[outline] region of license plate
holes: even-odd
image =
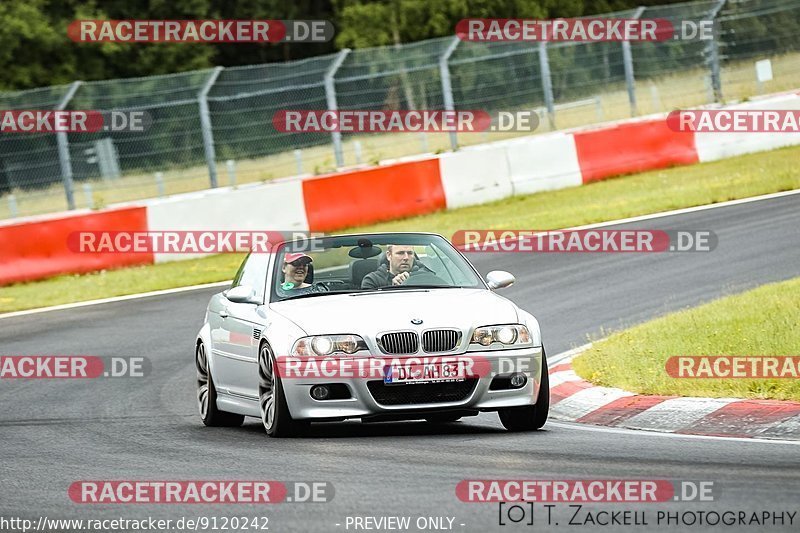
[[[388,385],[413,384],[419,384],[439,382],[462,381],[466,379],[465,362],[452,362],[450,363],[426,363],[407,365],[395,365],[384,367],[384,383]]]

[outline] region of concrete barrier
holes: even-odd
[[[251,186],[246,185],[236,189],[217,189],[151,201],[147,205],[147,228],[151,231],[198,231],[203,230],[276,231],[309,231],[302,191],[302,183],[298,180],[286,180]],[[178,254],[156,253],[155,262],[195,258],[205,254]]]
[[[800,133],[769,133],[765,132],[731,133],[701,133],[694,133],[697,152],[701,162],[712,161],[762,151],[800,144]],[[736,109],[785,110],[800,110],[800,95],[792,94],[758,101],[746,103],[729,107]]]
[[[580,185],[583,181],[573,134],[556,133],[527,138],[518,142],[509,142],[506,147],[506,157],[508,162],[512,187],[514,195],[522,195]]]
[[[153,263],[154,259],[152,253],[138,253],[122,254],[106,252],[92,253],[80,253],[69,248],[70,235],[74,241],[79,231],[147,231],[147,213],[145,207],[128,207],[74,215],[69,215],[0,226],[0,285],[35,280],[66,273],[82,273],[106,269]]]
[[[663,118],[648,120],[624,122],[616,125],[574,133],[576,148],[584,183],[632,173],[678,165],[695,163],[699,161],[692,133],[676,132],[668,128],[666,122]]]
[[[445,207],[445,194],[439,172],[439,161],[434,158],[375,167],[368,169],[345,172],[304,180],[302,184],[305,210],[311,231],[327,232],[347,227],[372,223],[428,213]]]
[[[441,180],[445,195],[448,208],[455,208],[485,203],[511,196],[512,190],[510,171],[506,154],[506,149],[503,145],[494,144],[487,146],[474,147],[452,153],[442,154],[439,158]]]

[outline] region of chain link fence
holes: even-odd
[[[678,25],[683,21],[715,20],[720,30],[712,41],[544,43],[518,42],[464,42],[453,36],[402,45],[353,50],[286,63],[210,69],[163,76],[70,84],[0,95],[0,109],[143,110],[152,116],[152,126],[142,133],[0,133],[0,219],[77,208],[99,208],[112,203],[300,175],[311,175],[415,154],[439,152],[526,133],[407,133],[365,134],[280,133],[271,124],[275,111],[291,109],[427,109],[536,110],[542,118],[539,131],[549,131],[714,102],[735,100],[800,87],[800,3],[795,0],[702,0],[678,4],[642,8],[602,15],[609,18],[665,18]],[[769,59],[773,75],[771,81],[757,81],[754,62]]]

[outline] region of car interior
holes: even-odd
[[[340,248],[341,254],[335,251],[337,247],[318,252],[310,251],[309,255],[317,262],[315,274],[314,263],[309,264],[305,282],[314,285],[320,291],[349,291],[361,289],[363,280],[367,275],[375,271],[383,265],[388,265],[388,260],[385,253],[386,245],[375,245],[368,239],[359,239],[357,246]],[[466,282],[453,261],[433,245],[415,245],[414,264],[419,267],[412,275],[416,277],[413,285],[446,285],[457,286]],[[283,283],[283,273],[279,274],[279,283]]]

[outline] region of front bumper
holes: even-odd
[[[502,408],[534,404],[538,395],[542,372],[542,346],[521,349],[471,352],[457,356],[479,357],[488,363],[490,370],[464,382],[450,383],[443,387],[419,384],[393,385],[391,392],[373,377],[294,377],[281,379],[290,413],[294,419],[331,419],[364,418],[385,415],[393,416],[424,417],[424,413],[451,411],[495,411]],[[310,390],[315,385],[341,383],[347,386],[352,397],[347,399],[318,401],[311,397]],[[515,389],[490,390],[491,381],[499,374],[506,374],[511,370],[525,374],[528,379],[523,387]],[[408,389],[428,386],[428,389]]]

